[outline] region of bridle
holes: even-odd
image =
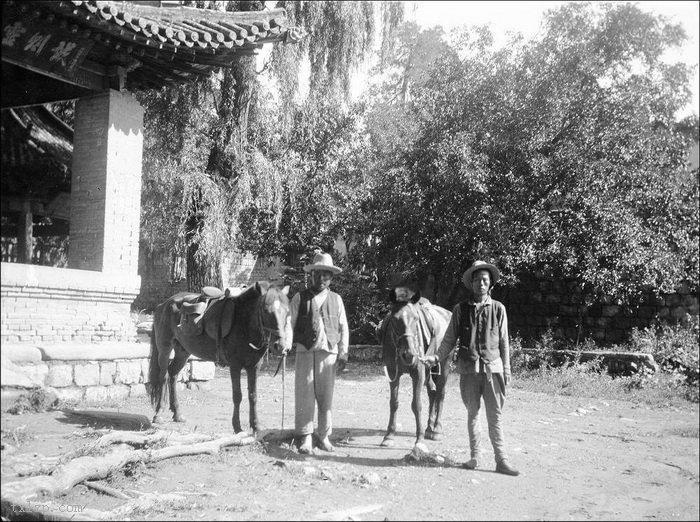
[[[261,332],[261,342],[259,347],[249,341],[249,346],[256,351],[260,351],[269,348],[269,344],[273,334],[278,333],[278,329],[265,326],[263,309],[265,305],[265,300],[266,294],[260,297],[260,300],[256,306],[255,325],[257,331]]]
[[[389,376],[389,374],[386,365],[384,367],[385,374],[391,383],[393,383],[400,377],[399,366],[399,345],[402,338],[421,337],[415,333],[409,332],[405,332],[399,335],[396,328],[392,322],[391,315],[388,319],[388,325],[394,346],[394,352],[395,374],[393,378]]]

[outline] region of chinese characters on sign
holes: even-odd
[[[28,20],[4,20],[2,31],[2,52],[4,56],[59,74],[70,76],[74,73],[78,65],[83,61],[94,44],[92,40],[82,39],[67,31],[56,28],[47,28]]]

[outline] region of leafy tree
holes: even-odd
[[[487,29],[464,31],[453,53],[444,53],[431,67],[426,81],[414,87],[411,109],[418,121],[420,135],[402,167],[378,176],[375,197],[366,202],[367,223],[374,223],[375,259],[387,260],[383,269],[431,273],[446,290],[474,258],[495,258],[504,269],[506,281],[514,281],[519,271],[537,271],[556,278],[570,278],[597,291],[625,297],[647,285],[668,292],[684,278],[698,284],[698,179],[685,168],[684,157],[698,126],[696,116],[682,124],[694,132],[682,132],[674,114],[690,100],[688,67],[663,63],[664,50],[680,44],[686,38],[681,28],[632,4],[571,4],[548,11],[540,37],[528,43],[517,37],[503,50],[494,50]]]

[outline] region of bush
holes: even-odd
[[[331,288],[341,296],[345,306],[350,332],[350,344],[377,344],[376,329],[389,308],[386,298],[378,287],[375,280],[369,276],[346,271],[334,277]]]
[[[23,394],[18,397],[16,401],[7,411],[11,414],[17,414],[43,412],[53,409],[58,403],[58,399],[54,393],[48,392],[42,388],[31,390],[28,394]]]
[[[633,329],[628,347],[634,351],[639,351],[652,354],[662,371],[678,374],[687,385],[697,388],[699,384],[700,365],[699,358],[699,324],[698,317],[687,316],[687,320],[681,324],[670,325],[662,324],[654,328],[646,328],[642,330]]]

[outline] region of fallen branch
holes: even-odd
[[[79,457],[57,468],[51,475],[41,475],[3,484],[2,499],[18,504],[42,495],[59,496],[67,494],[75,485],[86,481],[104,479],[116,471],[133,462],[151,463],[179,456],[203,454],[217,454],[223,447],[248,445],[256,442],[254,438],[243,433],[189,445],[181,445],[149,450],[130,450],[125,446],[121,446],[110,453],[98,457],[88,456]]]
[[[151,433],[147,433],[130,431],[114,431],[101,436],[96,442],[96,446],[104,446],[123,443],[139,448],[148,447],[161,444],[173,445],[192,444],[211,440],[211,436],[204,434],[180,434],[176,432],[163,432],[159,431]]]
[[[86,480],[82,483],[89,488],[101,493],[121,499],[130,500],[132,498],[116,489],[111,487],[100,484],[96,482]]]

